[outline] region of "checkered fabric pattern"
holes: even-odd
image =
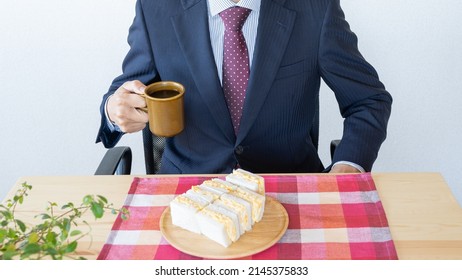
[[[299,260],[304,259],[324,260],[335,259],[397,259],[397,255],[389,229],[386,216],[372,178],[369,173],[354,175],[299,175],[265,176],[266,194],[278,200],[287,210],[289,217],[289,225],[287,231],[277,243],[265,251],[249,256],[243,259]],[[130,219],[125,221],[117,218],[108,239],[97,259],[141,259],[145,260],[152,259],[172,260],[187,259],[201,259],[181,252],[169,245],[160,233],[159,222],[161,214],[175,196],[185,192],[193,185],[199,184],[210,177],[161,177],[157,178],[134,178],[125,205],[130,211]]]

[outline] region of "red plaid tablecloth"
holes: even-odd
[[[323,176],[313,175],[297,175],[265,176],[266,194],[277,199],[287,210],[289,217],[289,227],[279,242],[263,252],[247,257],[246,259],[287,259],[291,260],[306,259],[326,260],[331,259],[397,259],[397,255],[389,229],[387,219],[370,173],[354,175],[327,175]],[[175,196],[185,192],[193,185],[199,184],[210,177],[163,177],[159,178],[134,178],[125,203],[130,212],[130,218],[125,221],[117,217],[107,241],[97,259],[120,259],[124,260],[137,259],[147,260],[152,259],[201,259],[181,252],[169,245],[160,233],[159,222],[161,214]]]

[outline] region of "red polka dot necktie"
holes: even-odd
[[[236,134],[238,133],[249,76],[250,71],[248,51],[244,36],[241,29],[244,23],[251,11],[250,9],[235,6],[227,9],[219,14],[223,21],[225,26],[224,41],[223,64],[223,88],[224,94],[230,113],[234,129]]]

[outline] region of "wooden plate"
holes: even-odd
[[[259,223],[255,223],[251,231],[246,232],[235,242],[226,248],[202,235],[185,230],[172,224],[170,206],[165,209],[160,219],[160,229],[165,239],[175,248],[183,252],[194,256],[211,259],[226,259],[241,258],[255,254],[265,250],[275,244],[284,234],[288,226],[288,214],[284,207],[275,199],[267,196],[266,199],[264,216]]]

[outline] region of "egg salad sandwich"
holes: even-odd
[[[227,193],[236,189],[238,187],[237,186],[231,183],[221,179],[217,178],[212,178],[214,179],[204,181],[202,184],[203,185],[210,188],[214,189],[216,191],[224,193]]]
[[[265,185],[264,178],[261,176],[252,173],[242,169],[237,169],[232,171],[232,173],[227,175],[225,180],[235,185],[247,188],[262,195],[265,195]]]
[[[192,186],[191,189],[186,192],[187,193],[198,195],[207,200],[209,204],[210,203],[211,203],[219,198],[221,194],[209,189],[205,187],[200,185],[195,185],[197,186]]]
[[[240,187],[236,188],[231,194],[247,201],[251,204],[252,208],[252,225],[257,222],[258,222],[262,219],[264,211],[265,205],[265,196],[257,193],[248,189],[244,187]]]
[[[265,210],[265,185],[263,177],[251,173],[242,169],[235,169],[232,174],[228,174],[224,179],[216,178],[205,180],[201,185],[194,185],[184,193],[174,198],[170,203],[170,208],[172,220],[172,224],[195,233],[201,234],[223,246],[227,247],[238,240],[242,234],[251,230],[254,224],[261,221]]]
[[[237,214],[224,208],[214,204],[210,204],[200,211],[195,214],[198,225],[199,225],[200,231],[203,235],[225,247],[227,247],[237,240],[240,236],[239,225]]]
[[[219,199],[214,202],[214,204],[227,209],[237,214],[239,223],[240,232],[241,236],[244,232],[251,230],[252,226],[252,205],[247,201],[236,196],[229,194],[223,194]]]
[[[206,207],[209,203],[207,200],[197,195],[190,193],[185,193],[178,196],[170,202],[170,206],[172,219],[172,224],[195,233],[200,233],[200,229],[195,218],[195,214],[199,211]]]

